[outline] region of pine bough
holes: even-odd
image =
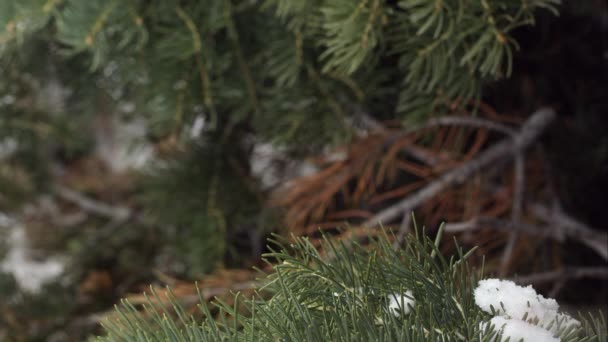
[[[393,250],[386,233],[365,245],[352,241],[347,244],[326,239],[323,248],[331,258],[324,257],[306,238],[298,238],[292,243],[273,241],[274,249],[266,255],[266,261],[274,263],[273,272],[265,277],[253,298],[242,301],[235,294],[233,306],[218,300],[209,305],[202,298],[199,307],[204,318],[198,321],[180,306],[168,289],[173,307],[170,311],[158,304],[157,294],[142,308],[146,315],[125,300],[118,309],[117,318],[104,323],[108,335],[98,341],[522,341],[608,341],[606,322],[603,316],[575,319],[558,311],[558,303],[537,294],[531,286],[521,287],[509,281],[494,279],[479,280],[481,273],[471,270],[466,260],[474,250],[465,253],[457,246],[458,257],[445,258],[439,250],[441,230],[434,242],[423,234],[406,237],[403,249]]]

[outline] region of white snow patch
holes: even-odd
[[[271,143],[259,143],[254,145],[250,161],[252,173],[260,179],[261,183],[264,188],[270,188],[277,184],[280,178],[279,171],[273,166],[273,162],[277,157],[281,155],[280,151],[277,151]]]
[[[559,328],[580,325],[580,322],[566,314],[558,313],[559,305],[554,299],[546,298],[539,294],[529,285],[526,287],[519,286],[510,280],[491,279],[480,280],[474,292],[475,302],[484,312],[496,314],[492,322],[508,323],[505,329],[504,336],[512,336],[511,340],[517,340],[521,337],[514,338],[520,335],[511,335],[506,332],[515,331],[515,327],[524,327],[522,324],[532,325],[528,322],[536,323],[533,326],[546,332],[552,336],[557,335]],[[526,341],[538,341],[535,339],[529,339]],[[523,324],[514,323],[517,321]]]
[[[410,307],[413,307],[415,303],[415,298],[414,300],[413,293],[409,290],[402,294],[396,293],[389,295],[389,307],[388,305],[389,312],[393,313],[395,316],[408,315],[410,312]]]
[[[475,300],[476,304],[485,312],[492,313],[491,307],[493,307],[497,315],[505,315],[517,319],[522,319],[526,313],[528,319],[537,318],[542,321],[548,313],[555,312],[558,310],[559,306],[555,300],[538,295],[531,285],[524,287],[518,286],[512,281],[496,279],[488,279],[480,281],[474,292]]]
[[[206,120],[204,116],[199,114],[195,119],[191,127],[190,132],[190,138],[194,140],[194,139],[198,139],[201,135],[205,126],[206,122]]]
[[[8,228],[8,227],[13,225],[14,223],[14,219],[2,212],[0,212],[0,228]]]
[[[10,94],[9,94],[2,97],[0,97],[0,107],[5,106],[12,105],[15,101],[16,99],[14,95]]]
[[[558,342],[562,339],[554,337],[552,333],[538,326],[516,319],[511,319],[500,316],[496,316],[490,320],[490,324],[494,325],[495,329],[502,337],[503,342],[508,336],[510,341],[520,341],[522,338],[524,341],[537,342]]]
[[[9,248],[8,252],[0,265],[0,270],[13,274],[19,286],[23,289],[32,293],[38,293],[43,285],[59,276],[64,271],[65,264],[57,258],[48,258],[43,261],[35,261],[30,258],[30,252],[24,227],[18,225],[13,227],[8,235],[7,242]]]
[[[8,158],[12,156],[17,150],[18,145],[16,140],[13,138],[10,137],[0,140],[0,160],[3,160]]]
[[[43,84],[36,90],[34,99],[36,107],[52,115],[57,115],[62,113],[65,111],[66,99],[71,94],[71,90],[63,86],[61,82],[55,77],[53,77]]]
[[[295,171],[295,174],[299,177],[308,177],[313,175],[319,172],[319,168],[310,162],[305,161],[298,165]]]
[[[100,119],[100,122],[107,120],[96,129],[96,152],[98,156],[113,172],[117,173],[124,172],[128,170],[138,170],[144,168],[154,157],[154,147],[146,141],[147,127],[144,119],[140,117],[132,120],[128,122],[124,122],[115,117],[104,119]]]
[[[253,149],[250,159],[251,170],[253,175],[260,180],[261,184],[264,189],[270,189],[277,186],[289,187],[292,179],[309,176],[318,172],[318,168],[308,161],[293,160],[288,157],[283,148],[279,146],[275,146],[271,143],[265,142],[254,142]]]

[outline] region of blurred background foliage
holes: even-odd
[[[23,290],[6,266],[0,278],[0,340],[80,340],[96,329],[99,318],[120,298],[152,284],[184,285],[212,278],[214,286],[229,288],[243,279],[241,271],[257,264],[271,232],[318,237],[319,227],[337,236],[361,234],[359,224],[411,194],[443,173],[471,160],[502,137],[489,129],[451,126],[424,129],[429,120],[449,116],[480,118],[515,128],[541,106],[555,107],[559,117],[525,158],[525,202],[559,203],[558,207],[589,226],[602,228],[608,165],[607,121],[608,99],[608,12],[603,1],[526,0],[440,1],[401,0],[230,1],[4,0],[0,2],[0,183],[0,253],[7,261],[15,251],[14,230],[23,229],[27,238],[27,259],[61,258],[64,271],[37,292]],[[579,241],[483,229],[453,233],[466,246],[480,245],[490,271],[505,275],[528,274],[579,267],[605,267],[607,261]],[[500,219],[511,218],[516,186],[508,159],[415,208],[418,221],[426,223],[432,235],[440,222],[467,222],[482,215]],[[599,277],[570,280],[544,290],[579,305],[608,299],[604,268]],[[525,210],[519,221],[539,225],[539,218]],[[399,230],[401,219],[383,224]],[[506,249],[515,235],[516,247]]]

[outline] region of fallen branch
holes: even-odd
[[[558,224],[549,221],[547,225],[534,225],[522,222],[517,222],[489,217],[476,217],[468,221],[457,223],[447,223],[444,227],[444,232],[451,233],[459,233],[465,231],[479,229],[485,227],[506,232],[513,232],[523,233],[544,238],[550,238],[560,242],[567,238],[581,242],[589,247],[606,259],[605,255],[608,254],[608,233],[589,228],[582,230],[574,228],[560,229]]]
[[[119,225],[130,220],[146,226],[158,226],[158,225],[145,219],[145,217],[137,214],[130,208],[119,206],[113,206],[108,204],[88,197],[76,191],[60,185],[54,185],[54,193],[60,198],[66,201],[74,204],[84,211],[95,215],[109,219],[115,224]]]
[[[403,132],[399,132],[389,139],[389,141],[395,141],[400,137],[426,129],[442,126],[464,126],[468,127],[479,128],[496,131],[507,135],[512,136],[516,134],[515,130],[505,125],[481,118],[477,117],[451,116],[445,116],[430,120],[420,127],[414,127]],[[417,147],[414,145],[408,145],[403,148],[404,153],[405,152],[411,157],[428,165],[433,166],[437,164],[439,157],[430,155],[421,148]]]
[[[446,223],[444,227],[444,232],[449,233],[459,233],[464,231],[480,229],[486,227],[496,230],[507,232],[512,232],[514,231],[543,238],[552,238],[559,241],[563,241],[563,236],[559,235],[555,230],[548,226],[539,226],[521,222],[516,223],[510,220],[505,220],[492,217],[476,217],[468,221],[457,223]]]
[[[476,117],[462,116],[447,116],[429,120],[422,128],[429,128],[437,126],[466,126],[478,128],[482,128],[499,132],[503,133],[507,135],[515,135],[516,131],[505,125],[488,120]]]
[[[408,212],[404,212],[400,228],[398,234],[395,239],[395,240],[392,245],[393,249],[396,250],[400,247],[404,240],[407,233],[409,233],[410,229],[410,225],[414,220],[414,216],[412,211],[412,213]]]
[[[533,214],[550,225],[553,226],[557,234],[564,235],[572,237],[591,248],[604,258],[604,260],[608,260],[608,233],[591,228],[567,214],[557,206],[552,210],[538,203],[533,203],[528,206]]]
[[[130,209],[116,206],[112,206],[102,202],[94,200],[85,196],[80,193],[60,185],[56,185],[54,188],[56,194],[62,199],[75,204],[83,210],[96,215],[119,221],[127,220],[132,214]]]
[[[557,281],[556,280],[578,279],[583,278],[604,278],[608,279],[608,267],[567,267],[562,269],[553,271],[532,274],[524,276],[517,276],[511,279],[516,282],[523,285],[534,284],[538,284]]]
[[[418,205],[431,198],[448,186],[462,183],[470,176],[484,167],[501,159],[507,156],[513,156],[518,154],[535,141],[542,132],[554,118],[555,114],[553,110],[548,108],[543,108],[534,113],[524,124],[519,132],[489,148],[485,151],[480,153],[478,157],[451,171],[446,173],[409,197],[407,197],[394,205],[383,210],[371,218],[365,221],[362,225],[370,227],[377,225],[382,222],[387,222],[392,220],[406,212],[412,210]]]
[[[521,221],[521,214],[523,206],[525,175],[524,157],[521,151],[515,156],[514,179],[514,191],[512,205],[511,220],[515,226]],[[502,254],[499,274],[502,277],[506,276],[516,242],[519,236],[519,231],[514,230],[509,233],[509,238]]]

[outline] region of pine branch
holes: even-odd
[[[457,258],[446,258],[439,250],[440,232],[436,242],[424,237],[407,236],[404,249],[393,250],[386,236],[371,239],[370,246],[364,247],[355,243],[338,245],[325,238],[323,249],[334,251],[335,258],[328,262],[308,240],[301,238],[293,239],[288,247],[275,241],[266,257],[274,264],[273,271],[264,278],[256,298],[243,301],[236,294],[231,305],[219,300],[213,304],[219,313],[215,321],[208,307],[205,289],[200,289],[197,298],[203,315],[202,322],[195,319],[179,304],[179,300],[169,289],[161,297],[154,288],[145,308],[145,315],[128,302],[123,302],[114,316],[103,324],[109,334],[99,341],[131,340],[141,336],[153,341],[162,341],[169,337],[176,340],[219,341],[265,341],[270,340],[309,341],[345,340],[352,341],[447,341],[458,340],[505,341],[510,332],[497,336],[497,328],[486,323],[492,315],[482,310],[473,289],[478,284],[467,265],[467,258],[471,253],[460,250]],[[590,320],[583,319],[583,323],[594,323],[596,328],[589,329],[576,325],[566,329],[555,329],[552,334],[566,342],[573,342],[605,337],[606,324],[601,320],[595,320],[592,315]],[[604,276],[605,270],[593,270],[578,271],[577,276]]]

